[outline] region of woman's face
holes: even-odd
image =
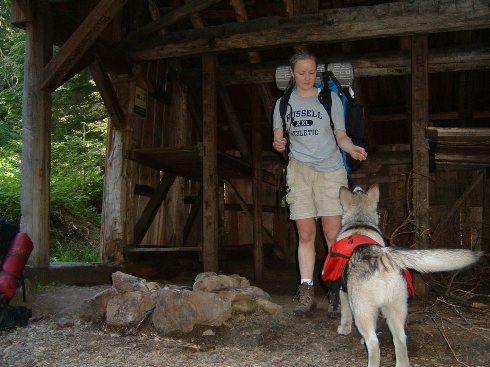
[[[301,91],[308,91],[312,89],[315,82],[317,71],[317,67],[316,62],[312,59],[306,59],[297,61],[292,72],[293,77],[297,87]]]

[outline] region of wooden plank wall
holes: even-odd
[[[190,117],[187,111],[187,87],[179,83],[167,83],[165,78],[168,65],[165,61],[156,61],[140,65],[140,69],[137,74],[151,82],[160,91],[171,97],[168,101],[151,97],[148,100],[147,118],[133,118],[134,125],[130,127],[132,134],[130,148],[150,148],[191,145],[192,131],[190,127]],[[195,196],[200,185],[178,177],[172,186],[168,195],[155,217],[140,245],[164,246],[181,245],[184,224],[190,209],[190,205],[184,204],[184,195]],[[141,215],[149,200],[149,196],[139,195],[134,195],[134,186],[139,185],[146,185],[153,188],[157,186],[163,173],[139,164],[135,164],[135,170],[131,175],[129,186],[131,187],[128,199],[133,204],[128,208],[130,212],[128,218],[133,218],[130,228]],[[128,239],[133,238],[129,234]]]

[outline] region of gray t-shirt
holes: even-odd
[[[311,167],[317,171],[324,172],[331,172],[343,167],[343,162],[341,154],[336,142],[330,123],[330,119],[323,105],[319,102],[316,94],[312,96],[304,97],[298,95],[295,89],[290,97],[289,104],[286,115],[286,128],[289,132],[290,144],[290,151],[289,156]],[[337,94],[331,92],[332,102],[331,113],[335,130],[345,130],[344,110],[340,99]],[[280,99],[277,100],[275,107],[273,117],[273,129],[283,128],[282,121],[279,111],[279,105]]]

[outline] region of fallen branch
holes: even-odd
[[[444,329],[443,322],[441,319],[441,325],[438,324],[435,319],[432,315],[429,315],[436,327],[439,331],[443,337],[451,351],[455,359],[458,363],[467,367],[471,367],[470,366],[459,359],[456,354],[454,350],[449,341]]]
[[[150,316],[152,315],[155,309],[155,306],[147,311],[142,319],[136,326],[132,327],[125,331],[121,333],[121,336],[125,337],[127,336],[136,334],[140,329],[143,325],[145,325]]]

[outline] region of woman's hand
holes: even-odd
[[[364,148],[357,146],[354,145],[349,153],[353,159],[363,161],[367,159],[367,153]]]
[[[281,152],[285,151],[285,149],[287,142],[286,138],[280,137],[275,137],[273,143],[273,147],[276,151]]]

